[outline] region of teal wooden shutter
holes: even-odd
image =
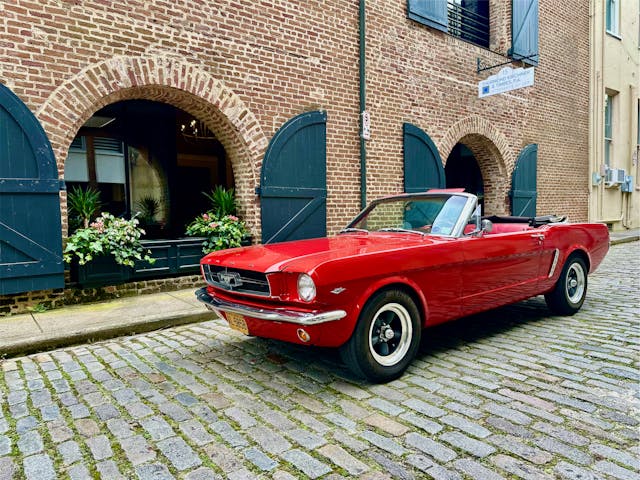
[[[527,57],[532,57],[522,61],[528,64],[533,65],[538,65],[539,59],[539,15],[538,0],[512,0],[512,46],[509,53],[512,58],[517,59],[521,59]]]
[[[447,0],[408,0],[408,17],[413,20],[441,31],[447,32],[448,28],[447,4]]]
[[[11,294],[37,290],[60,288],[64,287],[64,268],[62,260],[62,239],[59,192],[61,187],[54,155],[47,137],[41,125],[26,105],[4,85],[0,84],[0,295]]]
[[[428,135],[418,127],[406,122],[403,126],[404,183],[405,187],[405,192],[409,193],[422,192],[432,188],[445,188],[446,184],[445,178],[445,174],[440,155],[435,145]]]
[[[264,244],[292,240],[321,237],[326,236],[326,128],[327,114],[323,111],[314,111],[301,114],[287,121],[278,131],[271,140],[264,157],[259,192],[261,200],[262,239]]]
[[[537,158],[538,144],[530,144],[523,149],[518,157],[512,178],[512,188],[510,192],[512,215],[519,216],[534,217],[536,213],[537,185]]]

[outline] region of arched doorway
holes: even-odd
[[[445,166],[447,181],[447,186],[462,186],[476,193],[481,193],[484,213],[490,215],[503,215],[508,213],[509,207],[508,189],[510,185],[509,172],[512,171],[515,160],[515,155],[507,140],[506,136],[493,126],[487,119],[475,116],[471,116],[461,120],[448,129],[441,141],[439,147],[443,158],[448,158]]]
[[[459,143],[454,146],[447,160],[445,167],[446,188],[464,188],[466,192],[475,194],[478,198],[481,205],[483,205],[484,197],[484,183],[481,171],[477,161],[472,151],[463,144]]]
[[[66,161],[64,175],[68,191],[91,188],[99,192],[102,210],[123,217],[137,216],[149,239],[171,239],[184,237],[186,225],[198,215],[211,209],[210,203],[204,194],[211,192],[213,187],[234,188],[234,178],[232,168],[223,145],[201,120],[169,104],[145,100],[127,100],[111,104],[95,112],[81,127],[72,141]],[[70,229],[74,228],[74,218],[70,217]]]
[[[59,86],[37,112],[37,116],[48,135],[58,164],[58,170],[63,173],[70,146],[77,133],[87,120],[103,107],[127,100],[147,100],[171,105],[186,112],[193,118],[201,121],[214,134],[224,149],[226,158],[233,167],[233,178],[236,190],[239,213],[249,226],[254,237],[260,234],[260,214],[254,188],[258,185],[262,156],[269,143],[257,118],[237,94],[201,67],[173,57],[155,56],[151,57],[135,56],[117,56],[92,65]],[[66,200],[63,195],[61,208],[64,222],[67,213]]]

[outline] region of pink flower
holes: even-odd
[[[209,224],[209,228],[213,228],[211,229],[217,228],[219,224],[217,223],[219,222],[213,222]]]
[[[233,221],[238,221],[238,217],[237,217],[233,215],[229,215],[226,217]]]
[[[205,212],[202,216],[205,221],[208,221],[210,218],[208,214],[206,213]]]

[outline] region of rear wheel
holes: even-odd
[[[340,350],[344,362],[357,374],[375,382],[387,382],[400,376],[408,366],[416,354],[420,343],[421,331],[420,315],[415,304],[409,295],[399,290],[385,290],[377,293],[369,300],[363,309],[353,334],[349,340]]]
[[[564,315],[573,315],[579,310],[584,302],[586,296],[588,280],[587,279],[587,269],[585,261],[579,255],[571,255],[566,262],[563,268],[559,278],[553,290],[545,295],[545,299],[548,306],[551,311],[557,314]]]

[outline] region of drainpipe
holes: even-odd
[[[367,203],[366,196],[366,142],[362,135],[363,127],[363,113],[366,109],[365,58],[365,0],[360,0],[359,5],[359,91],[360,113],[360,190],[361,208],[365,208]]]

